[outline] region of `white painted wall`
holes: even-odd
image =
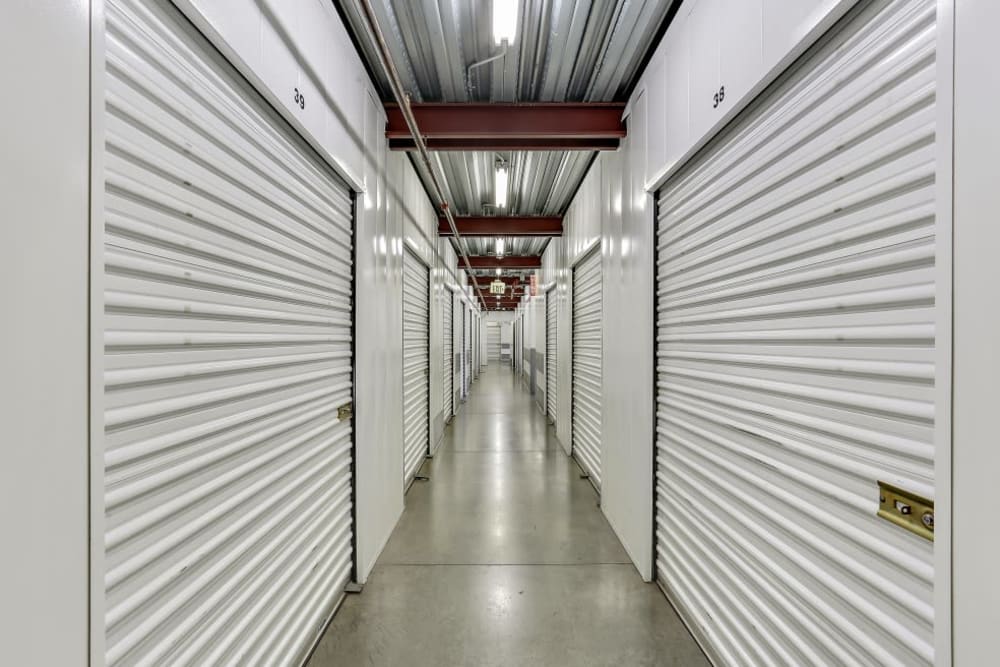
[[[436,237],[437,215],[405,154],[388,152],[384,134],[385,116],[373,85],[333,4],[324,0],[281,2],[277,0],[174,0],[178,6],[226,56],[357,191],[356,394],[358,579],[365,581],[403,510],[402,435],[402,257],[404,243],[429,265],[435,306],[431,315],[431,389],[431,443],[439,443],[442,433],[442,306],[451,299],[443,292],[446,282],[456,288],[466,282],[449,243]],[[306,99],[304,110],[294,102],[296,88]]]
[[[644,72],[633,101],[643,89],[648,89],[649,138],[644,168],[647,190],[655,189],[778,75],[820,35],[855,4],[856,0],[685,0]],[[724,91],[717,104],[715,95]]]
[[[997,610],[1000,606],[1000,576],[996,573],[1000,552],[1000,537],[994,527],[996,474],[1000,467],[1000,453],[994,420],[997,405],[1000,358],[997,342],[1000,326],[1000,302],[996,291],[1000,283],[1000,228],[997,224],[1000,196],[995,180],[997,157],[1000,153],[1000,127],[997,123],[997,110],[1000,106],[1000,82],[994,70],[1000,54],[995,28],[1000,24],[1000,4],[990,0],[955,0],[954,31],[954,280],[953,435],[952,578],[954,664],[960,667],[988,664],[995,660]]]
[[[6,2],[0,28],[0,87],[7,91],[0,112],[0,199],[3,219],[0,225],[0,287],[4,309],[0,338],[0,448],[4,454],[0,470],[2,545],[0,552],[0,662],[11,665],[86,665],[88,660],[88,424],[89,121],[90,103],[89,76],[90,2]]]

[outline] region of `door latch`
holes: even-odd
[[[342,421],[349,420],[353,418],[353,403],[346,403],[338,408],[337,412],[338,420]]]

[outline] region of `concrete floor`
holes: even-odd
[[[470,397],[446,433],[439,453],[421,469],[431,481],[414,483],[406,497],[406,509],[361,595],[348,596],[315,652],[309,667],[358,666],[454,666],[612,665],[619,667],[654,665],[701,667],[709,664],[658,588],[642,581],[598,507],[596,492],[561,448],[545,417],[507,369],[494,365],[483,371]]]

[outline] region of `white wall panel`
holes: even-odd
[[[0,84],[6,92],[0,116],[0,200],[4,203],[0,228],[0,285],[4,306],[0,334],[0,442],[5,456],[0,471],[0,518],[4,533],[0,564],[0,642],[4,663],[15,665],[59,664],[74,667],[88,664],[88,447],[94,446],[100,459],[100,439],[88,439],[88,299],[89,99],[90,1],[65,3],[5,2],[0,30]]]
[[[992,528],[996,471],[1000,470],[1000,447],[996,447],[996,416],[997,379],[1000,375],[997,333],[1000,329],[1000,303],[994,293],[1000,282],[1000,227],[994,223],[1000,202],[1000,189],[995,184],[996,162],[1000,144],[996,110],[1000,105],[1000,79],[995,73],[1000,47],[994,27],[1000,24],[1000,3],[983,0],[957,0],[954,4],[954,350],[953,471],[947,470],[948,460],[941,461],[939,483],[947,483],[950,471],[955,502],[951,508],[938,508],[938,515],[953,519],[953,589],[940,585],[939,597],[946,605],[954,595],[954,664],[958,666],[985,664],[996,654],[997,635],[995,617],[1000,598],[1000,578],[996,573],[996,554],[1000,553],[1000,534]],[[942,3],[942,31],[946,36],[951,3]],[[940,54],[942,77],[947,77],[952,65],[946,52]],[[939,297],[946,300],[950,291],[943,285]],[[941,168],[941,180],[947,182],[947,170]],[[948,348],[940,359],[947,364]]]
[[[398,269],[394,270],[400,251],[401,217],[388,195],[387,184],[396,182],[388,174],[398,175],[401,165],[393,165],[394,156],[388,153],[384,136],[384,116],[380,104],[370,95],[365,104],[365,122],[363,131],[366,147],[364,190],[356,199],[357,233],[356,251],[357,299],[357,366],[355,423],[358,443],[358,578],[365,580],[403,510],[402,467],[402,336],[401,319],[402,287]]]
[[[858,0],[742,0],[738,2],[723,0],[686,0],[680,8],[641,79],[636,91],[646,89],[649,94],[650,133],[652,152],[646,166],[645,182],[648,190],[656,187],[715,132],[737,113],[819,35]],[[724,98],[716,102],[715,95],[725,88]]]
[[[647,116],[646,91],[641,91],[630,105],[629,136],[618,154],[606,162],[605,180],[611,204],[602,223],[605,242],[605,335],[604,378],[605,386],[602,509],[644,578],[652,578],[651,504],[647,502],[653,492],[651,471],[653,428],[652,302],[653,298],[652,274],[654,237],[651,196],[645,191],[643,174],[646,163],[646,136]]]
[[[294,2],[243,0],[176,0],[175,4],[218,45],[233,63],[313,144],[354,187],[361,187],[366,160],[363,134],[366,92],[374,90],[361,60],[332,3],[310,0]],[[296,103],[295,88],[305,95],[305,109]]]

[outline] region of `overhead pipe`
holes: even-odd
[[[392,91],[414,140],[418,152],[428,172],[430,181],[439,205],[445,216],[452,233],[458,244],[459,250],[465,263],[468,274],[472,275],[472,267],[467,250],[465,241],[459,233],[450,205],[444,195],[442,184],[445,180],[443,175],[439,176],[411,108],[409,95],[405,91],[399,74],[392,60],[391,53],[380,27],[370,0],[357,0],[367,24],[369,36],[377,46],[382,67],[389,81]],[[482,305],[486,306],[486,300],[477,283],[475,288]]]
[[[498,53],[487,58],[473,63],[468,66],[466,74],[466,81],[467,95],[470,101],[473,101],[472,72],[475,69],[505,57],[509,48],[508,40],[504,39],[502,42],[501,49]]]

